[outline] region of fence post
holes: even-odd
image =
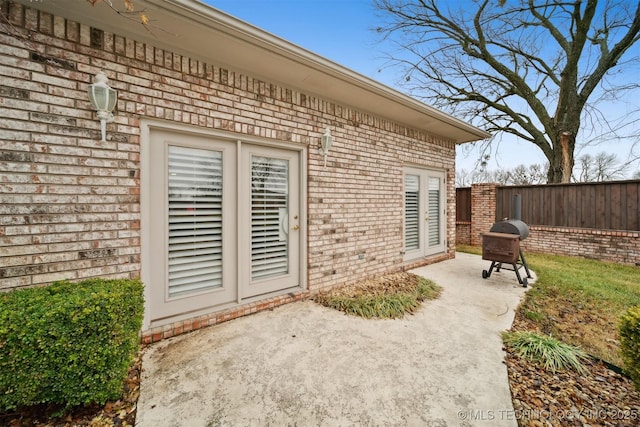
[[[497,183],[480,183],[471,185],[471,245],[478,246],[482,245],[482,233],[488,232],[495,221]]]

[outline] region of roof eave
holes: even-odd
[[[458,144],[489,138],[489,133],[427,105],[409,96],[343,66],[196,0],[137,0],[133,3],[140,10],[144,10],[151,23],[149,28],[134,22],[114,12],[101,2],[92,7],[87,1],[82,4],[76,0],[49,0],[42,2],[32,2],[28,0],[17,0],[26,6],[41,9],[53,14],[137,40],[210,63],[222,65],[241,72],[311,94],[419,129],[454,141]]]

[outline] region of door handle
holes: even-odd
[[[292,229],[295,231],[300,230],[298,229],[300,228],[297,224],[293,226]]]

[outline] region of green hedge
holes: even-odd
[[[636,389],[640,392],[640,306],[636,306],[628,310],[626,314],[621,318],[619,328],[621,340],[620,345],[622,357],[625,365],[625,370],[634,382]]]
[[[138,350],[143,311],[143,286],[139,280],[117,280],[91,279],[76,283],[66,281],[55,283],[47,287],[26,289],[0,294],[0,411],[39,404],[57,404],[66,407],[94,403],[103,404],[122,395],[124,382]]]

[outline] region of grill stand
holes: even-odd
[[[495,271],[498,272],[503,268],[515,272],[519,283],[524,287],[528,286],[528,279],[532,278],[522,250],[520,247],[519,252],[519,258],[513,263],[508,264],[513,268],[507,268],[502,265],[507,263],[492,261],[491,265],[488,271],[483,269],[482,274],[482,278],[485,279],[491,276],[492,272],[495,267]],[[522,278],[519,270],[524,267],[524,268],[528,277]]]

